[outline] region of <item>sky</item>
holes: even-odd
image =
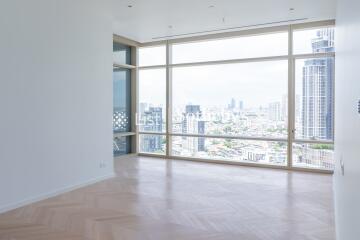
[[[250,63],[243,63],[185,67],[173,67],[173,103],[175,107],[179,105],[192,104],[225,106],[230,103],[231,98],[236,98],[237,104],[240,100],[244,101],[245,107],[251,107],[268,106],[269,103],[277,101],[281,102],[283,95],[287,94],[288,65],[287,60]],[[180,44],[173,45],[173,63],[196,62],[228,59],[260,57],[286,55],[288,50],[288,42],[287,33],[275,33],[265,35],[255,36]],[[140,101],[165,106],[166,98],[166,73],[164,69],[140,70],[139,77],[139,93]],[[139,49],[139,66],[165,64],[166,54],[165,46]],[[316,29],[294,32],[294,54],[311,53],[311,39],[316,38]],[[299,62],[296,66],[296,80],[298,88],[302,78],[301,68],[303,60],[298,60]]]

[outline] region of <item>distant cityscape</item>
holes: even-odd
[[[287,157],[288,115],[288,96],[284,93],[278,101],[270,102],[258,107],[247,107],[245,100],[234,97],[230,98],[228,104],[224,106],[211,106],[192,104],[173,107],[172,131],[176,133],[199,135],[201,137],[172,136],[172,155],[180,156],[250,162],[285,165]],[[295,114],[296,138],[311,140],[333,140],[333,120],[334,116],[333,107],[334,94],[333,72],[334,60],[330,58],[306,59],[302,68],[302,87],[295,96],[296,109]],[[317,167],[329,169],[333,169],[334,165],[332,145],[294,143],[293,150],[293,161],[296,166],[305,167]],[[140,103],[139,107],[140,123],[140,131],[147,132],[165,132],[165,106],[154,106],[149,103]],[[316,36],[312,41],[312,49],[314,53],[334,52],[334,29],[318,30]],[[166,142],[164,136],[144,134],[140,138],[140,151],[151,153],[164,153]],[[226,136],[240,136],[282,139],[278,141],[267,141],[245,140],[216,137],[208,138],[203,135]]]

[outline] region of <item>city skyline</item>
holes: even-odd
[[[211,158],[238,161],[246,161],[280,165],[286,165],[287,157],[288,117],[288,60],[189,67],[177,67],[172,69],[172,133],[206,135],[210,137],[173,136],[170,142],[173,155],[201,158]],[[295,85],[295,113],[296,139],[332,139],[333,124],[332,113],[333,100],[332,93],[332,60],[324,59],[296,60]],[[161,69],[145,70],[140,73],[140,132],[165,132],[166,126],[165,71]],[[295,166],[305,166],[333,168],[333,154],[331,145],[317,144],[302,144],[295,141],[293,147],[293,160]],[[305,34],[309,42],[306,47],[293,49],[299,53],[307,53],[330,52],[334,51],[333,46],[333,28],[324,33],[320,30],[312,31],[312,38]],[[165,136],[144,134],[140,138],[141,150],[145,152],[154,152],[165,154]],[[279,139],[279,141],[265,141],[241,140],[221,138],[212,139],[211,135],[243,136]],[[154,116],[161,118],[155,121],[149,122]],[[153,94],[142,96],[141,94],[148,91]],[[162,94],[156,95],[157,91],[163,89]],[[223,88],[224,85],[232,87]]]
[[[229,96],[236,97],[248,102],[248,106],[255,107],[259,107],[262,102],[266,102],[281,101],[281,99],[271,99],[271,97],[261,98],[270,92],[277,96],[281,96],[287,93],[287,60],[282,61],[271,61],[272,64],[266,64],[262,66],[257,66],[245,63],[235,64],[233,68],[226,65],[191,67],[179,67],[173,68],[173,91],[174,106],[190,104],[209,104],[216,106],[227,104]],[[165,106],[166,102],[166,97],[164,93],[166,89],[166,72],[164,67],[157,69],[140,69],[139,76],[141,86],[140,91],[141,101]],[[244,41],[239,38],[238,42],[234,41],[233,45],[225,45],[218,49],[213,49],[218,53],[225,52],[225,56],[229,53],[239,48],[239,42],[241,42],[241,49],[249,52],[244,55],[257,56],[266,56],[270,54],[269,50],[260,46],[263,39],[254,40],[253,38],[248,38]],[[313,53],[311,40],[316,36],[317,29],[294,31],[294,53],[298,54],[309,53]],[[199,46],[203,45],[195,54],[208,56],[212,57],[216,55],[208,51],[218,40],[214,40],[190,47],[186,44],[179,44],[176,58],[181,59],[193,59],[194,55],[194,49],[199,49]],[[145,62],[155,62],[159,64],[165,64],[165,46],[161,47],[154,47],[139,49],[147,54],[140,55],[140,59]],[[270,37],[265,34],[267,46],[272,46],[282,55],[287,55],[287,34],[268,38]],[[210,95],[217,94],[216,101],[205,95],[202,100],[199,96],[204,94],[191,92],[191,89],[187,88],[189,83],[195,90],[207,86],[206,92]],[[264,82],[268,84],[266,88],[258,93],[254,101],[248,93]],[[230,88],[223,92],[218,91],[224,84],[234,86]],[[302,68],[295,70],[296,78],[302,78]],[[283,83],[276,74],[280,72]],[[240,66],[241,70],[236,71],[237,66]],[[219,67],[224,67],[222,71],[218,71]],[[250,86],[245,90],[241,86]],[[208,82],[214,83],[214,85],[207,85]],[[242,89],[243,93],[239,93],[238,89]],[[260,79],[265,79],[264,81],[259,83]],[[150,53],[149,49],[155,49]],[[257,71],[260,67],[263,71]],[[178,92],[187,94],[180,94],[176,95]],[[201,78],[205,79],[201,83]],[[226,78],[226,83],[222,82]]]

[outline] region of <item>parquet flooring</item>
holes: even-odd
[[[140,157],[115,160],[116,177],[46,200],[0,215],[0,240],[7,240],[134,240],[275,240],[335,240],[332,189],[332,175],[327,175],[214,164]]]

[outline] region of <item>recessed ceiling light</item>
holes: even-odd
[[[296,9],[294,8],[289,8],[290,11],[294,11]]]
[[[213,5],[211,5],[207,8],[215,8],[215,6]]]
[[[133,6],[132,5],[128,5],[128,8],[132,8]]]

